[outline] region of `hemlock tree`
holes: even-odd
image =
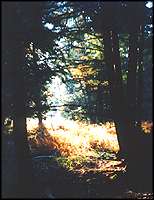
[[[3,119],[6,116],[11,116],[13,120],[13,132],[15,144],[16,155],[18,171],[17,184],[15,188],[13,196],[18,197],[34,197],[37,193],[35,190],[35,184],[33,174],[31,159],[27,137],[26,121],[27,113],[27,92],[28,94],[27,85],[28,87],[27,73],[24,72],[27,66],[26,53],[26,49],[31,42],[36,43],[39,47],[43,47],[43,45],[47,44],[48,38],[48,32],[43,26],[42,21],[42,17],[43,7],[44,3],[40,2],[35,3],[35,2],[30,3],[26,2],[3,2],[2,7],[2,27],[3,25],[2,36],[3,42],[2,47],[4,51],[2,56],[3,64],[3,78],[2,82],[3,92],[6,98],[2,101],[6,108],[2,111],[7,111],[6,105],[10,102],[7,100],[10,100],[13,111],[12,113],[3,112]],[[8,91],[9,96],[7,96],[7,90],[5,90],[7,85],[8,85]],[[9,80],[6,74],[9,71]],[[45,37],[44,41],[41,40]],[[8,80],[9,84],[7,84],[6,84]]]
[[[49,56],[50,55],[44,53],[39,49],[35,48],[34,44],[32,42],[29,47],[28,49],[27,47],[27,65],[25,69],[25,74],[27,74],[27,109],[26,114],[27,112],[27,117],[37,117],[38,119],[38,125],[42,127],[42,120],[45,116],[45,115],[50,108],[50,104],[47,99],[48,95],[48,90],[47,83],[52,81],[52,79],[55,74],[55,73],[51,68],[49,62],[48,64]]]
[[[22,68],[25,62],[24,59],[24,52],[25,40],[24,36],[21,32],[20,28],[20,18],[16,11],[18,6],[17,3],[3,3],[3,10],[2,8],[3,14],[3,42],[4,40],[3,46],[4,52],[6,48],[10,52],[10,56],[6,55],[10,65],[7,67],[12,68],[11,73],[13,81],[13,102],[14,106],[13,121],[14,122],[13,127],[15,142],[16,153],[17,159],[18,173],[18,177],[17,188],[19,189],[19,193],[17,193],[13,195],[26,196],[29,194],[31,188],[29,184],[31,180],[32,167],[30,161],[30,157],[28,144],[26,136],[26,125],[25,106],[25,102],[26,98],[24,77]],[[27,188],[25,187],[24,182],[27,184]],[[12,24],[15,26],[12,28]],[[24,171],[26,167],[26,172]]]

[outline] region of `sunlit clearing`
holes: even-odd
[[[119,147],[116,133],[114,123],[108,123],[97,125],[99,124],[91,124],[68,120],[60,119],[62,120],[57,121],[56,126],[51,126],[52,120],[50,120],[50,123],[45,124],[49,134],[51,139],[52,139],[52,146],[60,151],[61,155],[70,156],[78,155],[79,156],[84,154],[86,156],[92,156],[96,157],[97,153],[92,149],[97,149],[104,150],[106,149],[112,151],[117,152],[119,151]],[[32,127],[32,121],[28,126],[28,127],[30,131],[30,127],[36,128],[36,120]],[[56,122],[56,117],[52,122]]]
[[[46,149],[50,152],[54,151],[59,152],[56,158],[60,164],[68,169],[78,173],[83,174],[90,172],[103,172],[107,173],[106,175],[111,172],[125,170],[126,166],[118,166],[122,164],[122,161],[116,161],[116,154],[119,150],[119,147],[115,128],[114,123],[109,122],[102,124],[97,124],[83,123],[76,121],[61,119],[59,117],[59,123],[54,124],[54,128],[51,124],[55,119],[50,118],[50,121],[48,118],[48,123],[45,124],[48,134],[45,134],[45,137],[40,134],[42,128],[36,128],[30,131],[32,134],[28,136],[32,152],[34,148],[40,148],[41,150]]]
[[[47,118],[44,122],[45,127],[37,127],[38,120],[34,120],[28,121],[28,129],[30,146],[32,151],[35,149],[46,150],[52,154],[53,151],[59,153],[56,156],[57,161],[63,166],[70,170],[83,174],[90,172],[101,172],[106,173],[107,177],[109,174],[109,178],[112,178],[113,173],[120,171],[125,171],[126,166],[122,160],[118,160],[116,155],[119,150],[119,146],[116,133],[115,124],[112,122],[107,122],[103,124],[93,124],[71,120],[67,120],[63,118],[58,114],[51,118]],[[141,127],[144,133],[149,133],[152,128],[152,122],[142,122]]]
[[[58,149],[61,155],[70,156],[78,155],[79,156],[84,154],[86,156],[92,156],[96,157],[97,154],[96,151],[92,151],[95,149],[112,151],[116,153],[119,151],[119,147],[115,126],[113,122],[108,122],[104,124],[92,124],[77,122],[79,121],[66,120],[59,115],[57,115],[53,118],[48,118],[44,121],[45,127],[46,127],[50,137],[49,136],[48,140],[52,139],[52,147]],[[28,131],[30,131],[37,128],[39,122],[35,119],[28,119],[27,122],[27,127]],[[152,122],[145,121],[141,123],[141,127],[145,134],[146,133],[150,133],[152,128]]]
[[[37,128],[38,124],[38,120],[36,119],[31,118],[27,118],[27,130],[30,131],[36,128]]]

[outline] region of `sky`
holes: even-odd
[[[152,1],[148,1],[146,5],[146,7],[151,8],[153,7],[153,2]]]

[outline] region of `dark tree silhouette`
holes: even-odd
[[[10,115],[13,119],[13,131],[15,146],[18,172],[17,183],[13,196],[18,197],[33,197],[34,193],[36,196],[35,184],[33,175],[32,164],[31,160],[30,151],[27,139],[26,119],[27,89],[26,75],[24,70],[26,63],[26,54],[25,50],[28,44],[33,40],[38,41],[40,40],[40,35],[38,34],[42,31],[41,26],[41,20],[42,4],[38,3],[18,2],[3,2],[2,6],[3,34],[2,32],[3,45],[2,47],[4,51],[3,56],[4,65],[3,66],[4,77],[3,78],[3,90],[6,95],[5,86],[7,81],[11,81],[6,78],[5,73],[9,71],[10,76],[6,76],[12,80],[11,90],[8,91],[11,96],[11,104],[13,104],[13,113]],[[3,113],[4,120],[6,116],[5,113]],[[6,101],[5,103],[7,104],[10,102]],[[36,32],[38,37],[35,36]],[[34,25],[30,24],[33,22]],[[8,100],[7,98],[3,100]]]

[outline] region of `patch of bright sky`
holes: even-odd
[[[71,18],[67,20],[67,24],[66,24],[68,28],[72,28],[74,24],[74,20],[75,19]]]
[[[92,22],[91,18],[88,16],[87,15],[86,19],[88,22]]]
[[[75,19],[71,18],[67,20],[67,24],[66,24],[68,28],[72,28],[74,24],[74,20]],[[52,30],[54,26],[52,23],[47,23],[43,26],[49,29],[50,30]],[[61,29],[58,27],[56,27],[55,31],[59,31]]]
[[[66,86],[57,75],[53,80],[51,86],[49,87],[49,91],[52,95],[53,93],[53,98],[49,99],[53,102],[53,104],[57,105],[61,105],[67,100],[68,96],[68,92]],[[52,114],[52,111],[50,111],[46,114],[48,115]]]
[[[47,23],[43,26],[49,29],[50,30],[52,30],[54,26],[52,25],[54,24],[48,23]]]
[[[47,23],[43,26],[49,29],[50,30],[54,30],[53,31],[54,32],[59,32],[60,31],[60,27],[55,27],[55,28],[53,27],[55,26],[51,23]],[[54,28],[54,29],[55,30],[52,29]]]
[[[146,5],[146,7],[151,8],[153,7],[153,2],[152,1],[148,1]]]
[[[78,44],[78,42],[74,41],[73,44],[75,46],[79,45]]]
[[[65,39],[61,38],[60,41],[56,41],[56,42],[60,48],[63,48],[65,46],[64,41],[65,43]]]
[[[66,2],[59,2],[58,1],[57,6],[60,6],[64,4]]]

